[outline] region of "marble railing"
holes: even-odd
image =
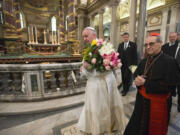
[[[50,64],[1,64],[0,67],[0,100],[3,101],[15,101],[45,99],[58,97],[62,97],[76,94],[84,92],[84,87],[86,83],[86,79],[81,77],[80,76],[79,69],[82,63],[78,62],[76,63],[72,63]]]

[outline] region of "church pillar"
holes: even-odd
[[[84,28],[84,18],[85,16],[83,14],[79,14],[78,17],[78,40],[80,41],[80,45],[82,49],[83,47],[83,41],[82,32]]]
[[[176,6],[172,6],[171,9],[171,16],[169,28],[169,32],[176,32],[177,24],[178,20],[177,15],[178,12],[179,14],[178,9],[178,5],[174,5]]]
[[[89,16],[90,22],[90,26],[93,27],[94,27],[94,15],[90,15],[92,16]]]
[[[120,39],[121,35],[121,26],[120,28],[121,24],[119,20],[117,23],[117,49],[120,42],[121,42],[121,37]]]
[[[170,9],[166,8],[162,10],[162,22],[160,34],[162,38],[163,44],[165,42],[166,36],[166,30],[167,24],[168,14],[168,10]]]
[[[4,7],[3,5],[4,20],[5,26],[6,28],[4,32],[4,36],[7,38],[22,38],[22,31],[20,23],[20,14],[19,16],[20,11],[19,2],[17,0],[13,0],[9,1],[10,0],[4,0],[3,3]]]
[[[64,0],[60,0],[59,3],[59,37],[60,43],[63,43],[65,40],[65,26],[64,11]]]
[[[110,40],[112,44],[113,44],[116,49],[117,47],[117,8],[119,4],[119,0],[113,0],[110,6],[112,8],[111,19],[111,27]]]
[[[136,27],[136,16],[137,4],[137,0],[131,0],[131,7],[130,11],[129,24],[129,28],[130,40],[133,41],[134,41],[135,37]]]
[[[75,21],[74,8],[75,8],[74,5],[74,0],[68,0],[68,17],[69,15],[68,20],[68,39],[72,41],[75,40],[76,36],[75,31],[76,33],[75,28]]]
[[[22,30],[21,26],[20,13],[20,2],[19,4],[18,0],[14,0],[14,1],[13,5],[14,3],[15,13],[16,27],[16,32],[19,38],[22,38]]]
[[[99,38],[102,38],[103,40],[103,17],[104,9],[100,9],[102,10],[99,10],[98,14],[99,12]]]
[[[147,16],[147,8],[146,10],[147,6],[147,1],[145,0],[140,0],[139,16],[138,23],[137,39],[137,45],[138,51],[142,57],[143,55],[143,47],[145,35],[145,31]]]

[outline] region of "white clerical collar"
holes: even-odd
[[[175,44],[176,43],[169,42],[169,46],[171,46]]]

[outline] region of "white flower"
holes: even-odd
[[[136,70],[137,66],[135,65],[131,65],[129,68],[132,73],[134,73]]]
[[[92,56],[92,53],[90,51],[89,55]]]
[[[112,44],[110,43],[106,43],[104,42],[102,47],[101,48],[100,50],[99,48],[99,52],[102,57],[104,54],[110,55],[108,54],[111,54],[112,52],[116,52],[115,51]]]

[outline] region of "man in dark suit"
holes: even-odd
[[[179,66],[180,66],[180,32],[178,32],[177,35],[177,39],[175,45],[170,47],[171,51],[172,51],[172,55],[176,60]],[[177,109],[179,113],[180,111],[180,85],[179,85],[175,88],[177,88],[177,93],[178,99],[177,104],[178,102],[178,106]]]
[[[164,53],[170,56],[174,57],[175,52],[177,47],[178,41],[176,40],[177,38],[177,34],[174,32],[170,32],[169,35],[169,42],[165,43],[162,47],[162,49],[163,53]]]
[[[177,58],[178,51],[180,51],[178,45],[179,43],[180,45],[180,32],[178,32],[178,37],[177,34],[175,32],[171,32],[169,35],[169,42],[163,45],[162,47],[163,53],[164,53],[175,58],[177,61],[178,63],[179,59],[180,58]],[[180,86],[177,86],[178,101],[178,105],[177,109],[180,113]],[[171,94],[174,96],[176,96],[176,87],[172,86],[172,91],[175,91]]]
[[[120,55],[119,56],[120,60],[121,58],[122,64],[121,70],[122,74],[122,81],[123,87],[122,96],[125,96],[129,90],[129,88],[132,82],[131,80],[132,74],[129,68],[132,65],[137,65],[138,61],[137,52],[137,47],[135,43],[130,41],[129,40],[129,33],[126,32],[122,34],[123,42],[119,44],[118,51]]]

